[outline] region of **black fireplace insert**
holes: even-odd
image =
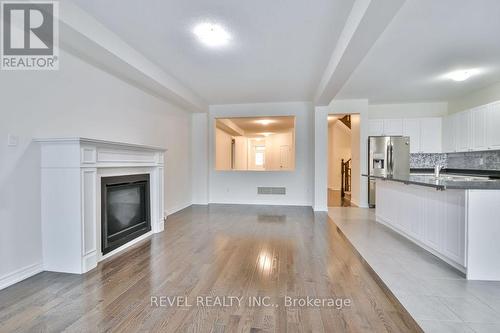
[[[141,174],[139,175],[132,175],[108,177],[101,178],[101,211],[102,253],[105,254],[138,237],[150,231],[151,230],[150,207],[150,187],[149,174]]]

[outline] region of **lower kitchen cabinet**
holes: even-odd
[[[465,209],[465,190],[457,190],[436,191],[436,189],[387,181],[377,181],[376,192],[377,199],[376,214],[378,221],[389,226],[432,252],[454,266],[464,271],[466,266],[465,235],[466,222]]]

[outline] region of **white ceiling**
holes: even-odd
[[[223,0],[191,0],[187,1],[173,0],[130,1],[116,0],[73,0],[81,7],[128,43],[198,94],[210,104],[311,100],[319,81],[353,4],[354,0],[317,0],[313,2],[301,0],[263,0],[245,1]],[[201,20],[216,20],[228,28],[234,39],[227,48],[209,49],[199,43],[191,32],[193,26]]]
[[[500,0],[407,0],[396,16],[369,52],[339,93],[336,98],[367,98],[373,103],[409,102],[416,101],[439,101],[448,100],[500,81]],[[444,81],[440,76],[450,71],[465,68],[482,68],[483,73],[464,82]]]
[[[295,128],[295,116],[273,116],[271,117],[240,117],[224,118],[229,120],[245,132],[246,135],[253,135],[261,133],[276,133],[285,132]],[[271,120],[272,122],[268,124],[263,124],[258,121],[262,120]]]

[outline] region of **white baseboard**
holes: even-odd
[[[188,202],[190,203],[187,203],[175,206],[176,207],[171,208],[165,212],[166,216],[168,217],[168,216],[180,211],[189,207],[194,204],[192,202]]]
[[[37,262],[39,263],[32,264],[0,277],[0,290],[1,290],[21,281],[39,273],[43,271],[43,266],[42,262]]]
[[[211,204],[215,204],[236,205],[252,205],[273,206],[299,206],[312,207],[312,203],[310,202],[255,202],[243,201],[223,200],[219,200],[217,201],[212,201],[208,203]]]
[[[313,209],[316,212],[328,212],[328,207],[324,206],[314,206]]]

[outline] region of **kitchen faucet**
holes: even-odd
[[[441,171],[443,167],[443,165],[437,164],[434,169],[434,174],[436,178],[439,178]]]

